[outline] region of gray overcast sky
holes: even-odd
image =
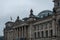
[[[5,23],[8,21],[10,21],[10,16],[13,18],[13,22],[15,20],[17,16],[20,16],[21,19],[25,17],[28,17],[29,15],[30,9],[32,8],[34,12],[35,16],[36,15],[40,12],[44,10],[52,10],[54,5],[53,6],[53,2],[52,1],[54,0],[0,0],[0,36],[4,35],[3,34],[3,30],[5,26]]]

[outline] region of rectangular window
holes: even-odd
[[[50,35],[52,38],[53,35],[53,31],[51,29],[50,31]]]
[[[34,34],[34,35],[36,39],[36,31]]]
[[[40,38],[40,32],[38,32],[38,38]]]
[[[49,23],[49,28],[52,28],[52,22]]]
[[[37,25],[37,30],[39,30],[39,25]]]
[[[39,29],[39,24],[38,26],[38,31]]]
[[[41,30],[41,25],[39,25],[39,30]]]
[[[38,26],[36,26],[36,30],[38,30]]]
[[[47,29],[47,24],[48,26],[47,22],[45,25],[45,29]]]
[[[41,31],[43,29],[43,25],[41,25]]]
[[[46,31],[46,37],[48,37],[48,31]]]
[[[34,31],[36,31],[36,25],[34,28]]]
[[[44,34],[42,30],[41,35],[42,33],[42,37],[44,37]]]
[[[59,3],[58,1],[58,5],[59,7]]]

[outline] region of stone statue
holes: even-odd
[[[53,9],[53,13],[56,13],[56,11],[54,7]]]

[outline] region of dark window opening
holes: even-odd
[[[53,31],[51,29],[50,32],[51,38],[53,35]]]
[[[38,32],[38,38],[40,38],[40,32]]]
[[[59,3],[58,1],[58,5],[59,7]]]
[[[42,33],[42,37],[44,37],[44,34],[42,30],[41,35]]]
[[[48,31],[46,31],[46,37],[48,37]]]
[[[36,32],[34,34],[36,39]]]
[[[58,21],[59,27],[60,25],[60,18]]]

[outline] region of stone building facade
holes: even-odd
[[[4,30],[4,39],[7,40],[60,40],[60,0],[53,0],[54,4],[54,6],[53,11],[47,10],[40,12],[37,16],[33,14],[33,10],[31,8],[29,17],[25,18],[24,17],[21,21],[19,18],[19,15],[17,18],[15,22],[9,21],[5,23],[6,26]]]

